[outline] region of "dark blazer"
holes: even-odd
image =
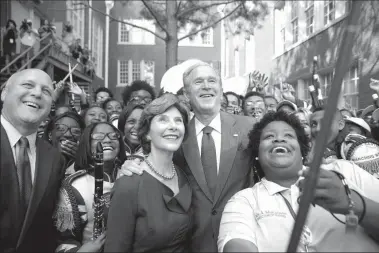
[[[179,193],[174,196],[171,190],[147,172],[143,173],[141,176],[137,175],[130,177],[125,176],[118,179],[113,187],[110,208],[108,215],[107,228],[107,236],[104,249],[104,252],[189,252],[190,247],[189,243],[192,233],[192,219],[191,208],[192,192],[187,178],[181,168],[176,168],[179,182]]]
[[[204,174],[197,142],[194,117],[189,124],[188,136],[174,157],[174,163],[183,168],[189,178],[191,186],[193,190],[193,198],[192,203],[194,211],[194,231],[191,244],[193,252],[217,252],[217,241],[221,216],[224,208],[228,200],[237,192],[251,185],[253,174],[250,168],[251,156],[251,151],[247,148],[249,141],[247,136],[249,131],[252,129],[255,122],[253,118],[225,113],[221,111],[221,149],[218,179],[214,198],[212,199]]]
[[[52,216],[58,194],[59,187],[64,176],[64,160],[59,151],[44,140],[37,138],[36,145],[36,165],[35,178],[30,203],[25,217],[20,216],[19,209],[19,191],[16,168],[8,137],[2,125],[1,127],[0,194],[0,252],[54,252],[56,244],[56,233],[53,224]]]

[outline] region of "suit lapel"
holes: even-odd
[[[201,159],[198,146],[195,127],[195,122],[194,117],[190,123],[188,129],[188,135],[186,139],[183,143],[183,150],[186,161],[194,177],[198,183],[200,187],[210,201],[213,201],[206,181],[205,176],[201,162]]]
[[[12,223],[16,225],[17,229],[13,229],[8,233],[13,233],[13,238],[19,238],[20,232],[19,228],[23,225],[20,216],[19,210],[17,207],[20,202],[20,193],[18,183],[17,171],[11,146],[10,146],[8,137],[6,131],[0,123],[1,127],[1,143],[2,141],[1,150],[1,162],[0,168],[2,176],[1,175],[2,180],[9,180],[10,185],[13,186],[6,190],[12,191],[12,198],[11,202],[8,207],[11,213],[11,219],[13,219]]]
[[[237,152],[238,144],[239,137],[234,126],[236,122],[233,117],[225,113],[221,113],[221,145],[220,160],[217,184],[215,194],[214,203],[216,203],[227,180],[230,172]]]
[[[39,205],[47,187],[52,169],[53,164],[54,154],[50,146],[42,140],[37,137],[36,146],[36,157],[37,155],[35,170],[36,168],[36,172],[34,180],[32,193],[31,198],[26,215],[24,223],[18,243],[18,247],[23,240],[23,239],[30,226],[33,219],[36,211]]]

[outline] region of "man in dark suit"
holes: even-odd
[[[50,77],[44,72],[38,69],[27,69],[12,75],[9,79],[1,95],[3,106],[1,113],[1,150],[0,173],[0,252],[51,252],[55,250],[56,239],[52,216],[61,181],[64,175],[64,160],[59,152],[44,140],[36,138],[38,126],[49,114],[52,102],[53,86]]]
[[[217,240],[222,212],[228,200],[236,193],[252,184],[252,171],[250,167],[250,155],[247,135],[256,121],[252,118],[220,112],[222,92],[221,77],[208,63],[200,62],[186,69],[183,75],[184,93],[189,99],[194,113],[194,117],[189,124],[188,136],[174,156],[174,163],[185,170],[189,178],[193,192],[192,204],[194,209],[194,229],[192,237],[192,252],[217,252]],[[135,163],[129,161],[124,164],[123,174],[128,175],[132,173],[142,173]],[[211,129],[209,134],[205,128]]]

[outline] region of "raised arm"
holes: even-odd
[[[356,206],[355,209],[356,214],[357,213],[358,217],[362,217],[362,215],[364,215],[362,220],[360,224],[365,230],[365,232],[378,242],[379,242],[379,203],[361,195],[361,197],[359,195],[356,191],[352,190],[352,198]],[[377,194],[379,194],[379,190],[378,188]],[[365,204],[362,204],[364,200]],[[365,208],[365,213],[363,213],[363,212]],[[361,199],[362,196],[363,200]]]
[[[218,248],[219,252],[258,252],[258,249],[256,245],[256,240],[255,233],[257,225],[253,212],[252,207],[248,199],[241,195],[240,192],[230,199],[225,208],[221,219],[219,235],[218,240]]]

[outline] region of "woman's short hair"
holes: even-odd
[[[109,97],[113,98],[113,93],[108,88],[104,87],[101,87],[97,89],[94,93],[94,98],[96,101],[97,94],[100,92],[105,92],[109,94]]]
[[[107,99],[103,102],[101,107],[105,110],[106,110],[107,104],[110,102],[115,101],[119,103],[120,103],[121,107],[123,108],[123,107],[122,103],[115,99],[116,98],[111,97]]]
[[[279,121],[285,122],[293,128],[296,134],[300,147],[302,157],[306,157],[310,150],[310,144],[304,129],[301,124],[298,118],[293,114],[289,114],[283,111],[276,112],[270,112],[266,113],[262,119],[254,125],[254,128],[250,131],[249,135],[249,148],[251,148],[252,161],[252,165],[256,168],[259,178],[264,177],[264,173],[260,166],[259,162],[254,158],[257,158],[259,153],[260,140],[262,132],[265,127],[272,122]]]
[[[145,81],[139,80],[135,80],[137,81],[132,82],[130,86],[126,86],[123,91],[122,94],[122,98],[124,105],[127,105],[130,100],[132,92],[142,90],[149,92],[153,101],[155,98],[155,93],[153,87],[150,85]]]
[[[86,115],[89,110],[96,107],[100,108],[105,111],[107,119],[108,122],[109,118],[109,117],[105,110],[105,109],[100,106],[96,104],[95,104],[93,105],[92,105],[88,108],[85,109],[80,112],[80,115],[83,119],[84,120]]]
[[[163,113],[169,109],[169,108],[174,107],[179,111],[182,117],[185,128],[185,133],[184,140],[187,136],[188,130],[188,114],[186,109],[182,103],[177,99],[176,95],[170,93],[166,93],[161,96],[157,98],[145,107],[142,113],[140,122],[139,126],[138,135],[141,142],[141,145],[145,154],[151,153],[151,144],[147,137],[148,133],[149,133],[152,120],[154,117]]]
[[[82,117],[78,114],[74,112],[70,111],[63,113],[52,118],[47,125],[43,137],[44,135],[45,140],[47,140],[50,142],[51,142],[49,139],[49,135],[52,131],[57,121],[63,118],[64,118],[68,117],[74,119],[77,123],[78,121],[79,127],[83,130],[85,127],[85,123]]]
[[[143,110],[144,108],[142,105],[131,103],[124,108],[119,117],[118,124],[118,128],[123,134],[124,132],[124,130],[126,122],[129,117],[135,109],[139,109]]]
[[[101,124],[105,124],[111,126],[114,131],[120,133],[120,138],[118,139],[119,143],[119,151],[116,161],[115,159],[116,167],[121,166],[126,159],[125,149],[121,134],[118,129],[111,124],[107,122],[97,122],[86,127],[83,132],[79,142],[78,150],[77,154],[75,158],[75,171],[82,170],[90,170],[93,164],[93,156],[91,148],[91,135],[96,126]]]

